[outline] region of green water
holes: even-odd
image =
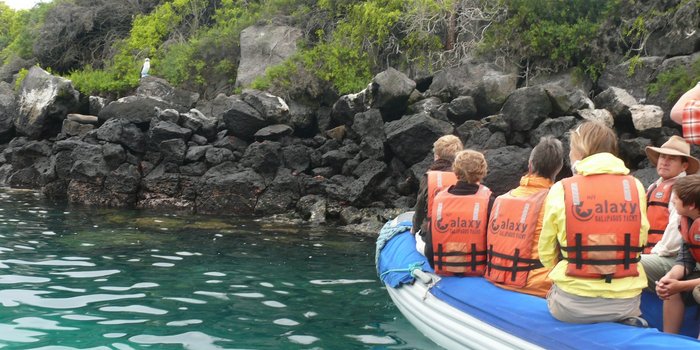
[[[407,349],[434,349],[434,345],[415,331],[394,306],[374,273],[374,240],[337,232],[331,228],[312,228],[222,217],[218,218],[118,210],[98,210],[44,201],[37,193],[0,190],[0,348],[7,349]]]

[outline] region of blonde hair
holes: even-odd
[[[610,128],[600,122],[586,121],[578,126],[570,135],[570,148],[578,153],[582,159],[597,153],[610,153],[616,156],[618,155],[618,141],[615,132]]]
[[[483,154],[477,151],[467,149],[459,152],[456,155],[453,164],[453,170],[458,180],[467,182],[468,183],[478,183],[486,176],[487,170],[487,164]]]
[[[463,149],[463,145],[461,141],[457,136],[451,135],[445,135],[436,140],[433,145],[433,151],[439,160],[440,159],[446,160],[451,162],[454,161],[456,153]]]

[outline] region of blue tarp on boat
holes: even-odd
[[[431,289],[431,293],[441,300],[454,307],[495,327],[539,346],[550,349],[567,349],[624,348],[647,349],[676,348],[700,348],[700,342],[690,337],[665,334],[654,328],[638,328],[609,322],[594,324],[574,324],[561,322],[553,318],[548,311],[545,299],[502,289],[479,277],[444,277]],[[391,287],[400,288],[401,283],[410,283],[414,280],[406,267],[422,262],[422,270],[432,272],[425,257],[415,250],[415,240],[409,231],[395,235],[385,244],[377,260],[377,267],[383,282]],[[661,326],[661,302],[657,297],[650,294],[643,296],[642,310],[646,318],[652,326]],[[697,307],[687,311],[684,326],[684,333],[696,337],[698,332]]]

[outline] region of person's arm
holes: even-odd
[[[550,190],[545,201],[542,228],[538,243],[538,247],[539,257],[544,267],[552,268],[557,263],[560,252],[559,244],[557,237],[559,232],[565,229],[564,194],[562,183],[556,183]]]
[[[690,101],[695,100],[700,100],[700,81],[699,83],[682,95],[672,108],[670,114],[671,119],[678,124],[682,124],[683,111],[686,106]]]
[[[680,217],[677,212],[674,205],[673,206],[670,202],[668,207],[669,213],[669,218],[668,223],[664,231],[661,241],[657,243],[652,252],[657,254],[660,256],[672,256],[677,254],[680,248],[682,242],[682,238],[679,229],[680,221]],[[671,199],[676,195],[673,192]]]
[[[696,286],[700,285],[700,278],[691,279],[687,280],[683,280],[684,272],[684,267],[681,265],[674,265],[668,273],[658,281],[656,287],[657,295],[662,299],[666,300],[671,296],[683,292],[692,291]]]
[[[684,280],[688,273],[694,269],[696,263],[694,258],[690,253],[688,246],[683,243],[677,257],[676,262],[669,272],[656,283],[656,291],[658,296],[662,299],[666,300],[671,296],[680,292],[692,290],[695,286],[700,285],[700,279]]]
[[[411,231],[414,235],[420,229],[427,215],[427,175],[425,175],[420,179],[419,190],[417,196],[416,203],[414,209],[413,223]]]
[[[637,187],[639,196],[641,217],[641,222],[639,242],[641,247],[645,247],[647,243],[648,239],[648,232],[650,225],[647,216],[647,206],[646,193],[643,184],[639,180],[635,180]]]

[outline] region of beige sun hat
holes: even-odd
[[[647,146],[645,149],[646,153],[652,164],[656,165],[660,154],[683,156],[688,160],[688,167],[686,171],[688,175],[696,173],[700,167],[700,161],[696,158],[690,155],[690,144],[681,137],[676,135],[674,135],[660,147],[655,147]]]

